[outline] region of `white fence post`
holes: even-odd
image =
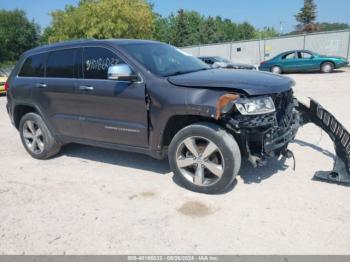
[[[348,31],[349,35],[348,42],[348,47],[347,56],[348,62],[350,59],[350,30]]]

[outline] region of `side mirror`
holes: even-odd
[[[126,64],[116,64],[118,65],[113,65],[108,68],[108,79],[110,80],[129,81],[134,82],[138,80],[138,76],[135,74],[133,72],[130,67]]]

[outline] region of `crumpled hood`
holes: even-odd
[[[200,88],[219,88],[230,89],[235,92],[243,91],[249,95],[262,95],[278,93],[290,90],[294,82],[291,78],[265,72],[245,70],[236,70],[214,69],[207,70],[174,76],[169,76],[168,81],[173,84],[180,86]]]

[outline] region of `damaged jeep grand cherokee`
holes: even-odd
[[[30,50],[23,55],[6,83],[8,96],[7,109],[14,125],[19,131],[23,145],[31,156],[38,159],[46,159],[58,153],[62,145],[69,143],[78,143],[148,154],[154,158],[161,159],[167,156],[172,170],[184,187],[197,192],[210,193],[222,192],[233,182],[240,169],[242,156],[248,159],[255,166],[262,166],[271,156],[288,155],[287,145],[294,137],[299,127],[299,114],[296,110],[297,103],[293,96],[292,87],[295,83],[292,79],[275,74],[252,71],[212,69],[200,60],[187,54],[172,46],[158,42],[138,40],[82,40],[49,45]]]

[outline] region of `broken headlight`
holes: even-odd
[[[245,98],[241,98],[237,100],[235,104],[238,111],[243,115],[256,115],[270,113],[275,112],[275,106],[272,98],[267,96],[263,97]]]

